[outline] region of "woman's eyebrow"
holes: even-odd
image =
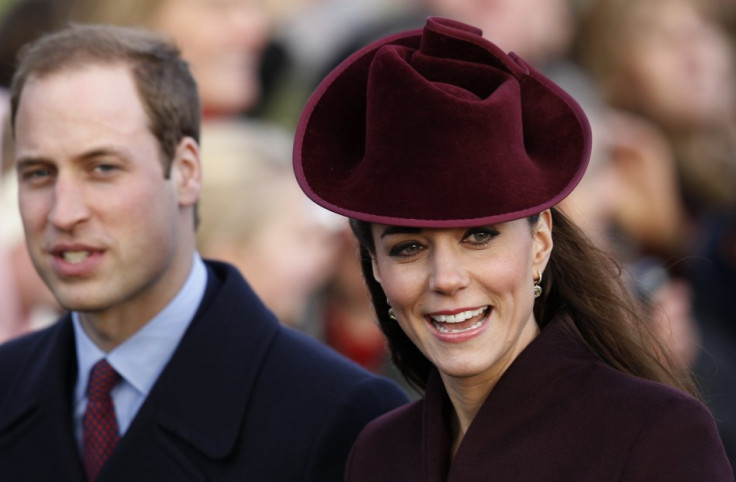
[[[382,238],[388,235],[397,234],[419,234],[423,229],[415,227],[395,226],[387,226],[383,231],[380,236]]]

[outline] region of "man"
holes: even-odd
[[[317,343],[277,323],[234,268],[222,263],[202,261],[195,249],[196,206],[201,184],[199,149],[199,107],[194,80],[175,49],[149,33],[113,27],[79,26],[42,38],[24,52],[12,85],[11,119],[15,137],[20,206],[28,247],[37,270],[69,314],[50,328],[0,346],[0,478],[15,481],[74,480],[127,481],[239,480],[260,481],[341,481],[346,456],[357,433],[372,418],[406,401],[404,395],[394,384],[364,372]]]

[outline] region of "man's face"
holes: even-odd
[[[103,314],[111,312],[135,314],[137,319],[153,316],[174,296],[188,272],[192,255],[186,234],[193,238],[190,208],[195,200],[182,196],[182,170],[176,158],[170,179],[164,178],[158,142],[148,128],[148,120],[128,67],[124,65],[90,65],[29,79],[23,91],[16,117],[16,157],[19,181],[19,202],[28,246],[34,265],[60,302],[66,309]]]

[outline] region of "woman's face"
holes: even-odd
[[[495,381],[539,332],[533,314],[533,278],[544,270],[552,248],[550,211],[544,211],[536,226],[531,226],[527,218],[485,227],[452,229],[418,229],[373,224],[372,231],[376,251],[373,263],[374,276],[382,286],[404,332],[431,362],[438,368],[444,379],[453,377]]]

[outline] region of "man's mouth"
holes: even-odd
[[[432,324],[440,333],[461,333],[478,328],[486,322],[491,308],[490,306],[485,306],[477,309],[465,311],[450,315],[430,315],[429,317]]]
[[[65,251],[61,253],[60,257],[66,262],[72,264],[77,264],[81,263],[87,259],[91,255],[90,251],[82,250],[80,251]]]

